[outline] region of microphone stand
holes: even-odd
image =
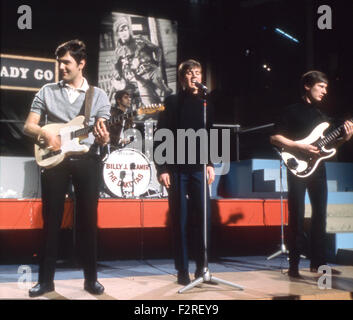
[[[280,202],[281,222],[281,241],[280,250],[279,250],[268,257],[267,256],[267,260],[270,260],[282,254],[288,254],[288,250],[286,248],[284,241],[284,226],[283,207],[283,190],[282,177],[282,173],[283,161],[280,153],[276,148],[273,149],[279,154],[280,162]]]
[[[204,221],[203,227],[204,233],[203,231],[204,239],[204,265],[202,275],[186,286],[178,291],[178,293],[182,293],[194,287],[203,282],[206,283],[219,283],[231,286],[238,289],[243,290],[243,287],[225,280],[220,279],[211,275],[208,266],[208,261],[207,228],[208,221],[207,216],[207,190],[208,186],[207,181],[207,165],[205,162],[203,165],[203,223]],[[204,107],[203,114],[203,121],[204,129],[208,130],[207,129],[207,98],[206,100],[207,92],[207,88],[204,86],[201,87],[203,94],[203,103]]]
[[[267,261],[268,260],[272,259],[282,254],[288,254],[288,251],[284,242],[284,225],[283,202],[283,190],[282,173],[283,161],[280,153],[277,148],[273,148],[279,156],[280,160],[280,199],[281,221],[281,241],[280,250],[267,257]],[[267,128],[274,126],[274,123],[264,125],[247,129],[240,129],[240,125],[217,124],[213,127],[233,128],[236,135],[236,141],[237,147],[236,149],[237,153],[236,158],[239,163],[239,133],[243,133],[255,131],[262,129]]]

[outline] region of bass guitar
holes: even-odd
[[[338,138],[342,137],[344,133],[344,125],[342,125],[330,132],[325,135],[325,131],[329,128],[330,124],[327,122],[323,122],[314,128],[314,130],[304,139],[295,142],[306,144],[310,144],[317,147],[321,151],[317,154],[311,154],[297,153],[293,154],[289,152],[281,151],[280,154],[283,161],[286,167],[296,176],[301,178],[305,178],[311,175],[316,169],[321,161],[333,157],[336,153],[336,147],[328,147],[334,145]],[[353,119],[349,120],[352,121]]]

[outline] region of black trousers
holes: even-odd
[[[171,174],[171,185],[168,191],[168,200],[172,227],[174,250],[175,268],[179,271],[188,271],[189,263],[189,249],[192,249],[197,268],[203,268],[205,260],[204,225],[204,212],[203,171],[182,172],[176,171]],[[210,200],[207,186],[207,248],[209,248],[210,238]]]
[[[327,196],[327,186],[325,165],[322,162],[313,174],[306,178],[298,178],[288,171],[288,204],[289,214],[288,237],[288,244],[290,265],[297,266],[300,259],[300,255],[304,250],[306,246],[306,240],[304,232],[305,196],[306,189],[310,199],[312,210],[311,224],[310,226],[309,257],[311,261],[311,266],[317,267],[326,263],[325,249],[326,237]]]
[[[97,247],[96,243],[97,233],[97,215],[98,197],[99,161],[95,156],[86,154],[72,159],[68,158],[54,168],[42,170],[41,178],[42,190],[42,208],[44,240],[40,254],[39,271],[39,283],[54,281],[55,267],[58,248],[59,234],[63,215],[65,198],[71,180],[74,187],[75,195],[75,203],[77,242],[79,256],[84,272],[85,279],[94,281],[97,280],[96,255]]]

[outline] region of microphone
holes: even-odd
[[[197,87],[202,90],[207,91],[208,89],[207,87],[200,83],[195,80],[193,80],[192,83],[194,83],[196,87]]]

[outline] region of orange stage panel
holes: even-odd
[[[10,229],[16,230],[19,229],[40,229],[43,227],[42,214],[41,215],[42,208],[42,204],[40,199],[0,199],[0,230],[3,229],[7,230]],[[73,203],[70,199],[65,202],[62,224],[62,228],[67,228],[72,226],[73,216]]]
[[[264,206],[264,224],[265,226],[274,225],[280,225],[281,223],[281,204],[280,200],[269,199],[265,201]],[[287,200],[283,200],[282,207],[283,216],[284,224],[288,225],[288,211]]]
[[[168,224],[168,218],[169,212],[168,201],[165,199],[157,199],[155,200],[149,199],[147,200],[142,200],[142,205],[141,218],[142,226],[147,228],[150,227],[166,227]]]
[[[103,229],[106,228],[162,228],[168,226],[168,203],[167,199],[100,199],[98,206],[98,227]],[[281,221],[281,209],[280,200],[266,199],[218,199],[211,201],[212,207],[212,221],[214,225],[233,226],[271,226],[280,225]],[[0,230],[17,229],[38,229],[42,228],[41,203],[40,199],[0,199]],[[73,202],[70,200],[66,200],[62,228],[68,228],[72,226],[73,216]],[[287,223],[288,217],[287,201],[283,200],[283,206],[284,222]]]
[[[263,226],[263,212],[264,200],[250,199],[222,199],[214,202],[212,207],[213,211],[212,210],[213,219],[219,219],[218,223],[228,226]]]
[[[141,200],[137,199],[100,199],[98,207],[98,228],[137,228],[141,227],[140,213],[141,209]]]

